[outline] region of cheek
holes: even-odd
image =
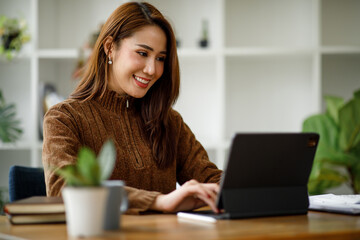
[[[128,52],[119,56],[118,61],[119,61],[117,65],[119,70],[129,72],[138,70],[142,65],[143,64],[141,58],[140,58],[134,54]]]
[[[164,69],[164,63],[162,62],[157,62],[156,71],[157,78],[160,78],[162,76]]]
[[[142,66],[144,61],[143,60],[143,59],[136,54],[129,54],[127,59],[125,60],[127,61],[129,65],[131,65],[135,68],[143,67]]]

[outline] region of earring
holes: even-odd
[[[110,55],[108,58],[109,58],[108,64],[110,64],[111,66],[112,62]]]

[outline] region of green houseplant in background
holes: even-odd
[[[7,60],[12,60],[16,53],[20,51],[24,43],[28,42],[30,40],[30,36],[27,32],[27,25],[24,19],[9,18],[5,16],[0,16],[0,55],[5,56]]]
[[[5,143],[9,142],[13,142],[17,140],[21,135],[22,134],[22,130],[19,126],[20,122],[19,120],[15,119],[16,111],[15,104],[8,104],[6,103],[1,90],[0,88],[0,140]]]
[[[326,113],[312,116],[306,119],[303,124],[303,132],[316,132],[320,134],[320,139],[308,185],[309,193],[311,195],[324,193],[328,189],[336,187],[346,183],[353,191],[353,193],[360,193],[360,89],[354,92],[353,98],[346,102],[342,98],[329,96],[325,97],[327,108]]]

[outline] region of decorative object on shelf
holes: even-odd
[[[72,78],[75,79],[80,79],[83,73],[85,64],[86,63],[85,54],[85,47],[83,48],[79,48],[79,56],[77,60],[75,69],[72,74]]]
[[[310,195],[321,194],[327,189],[339,186],[344,183],[349,185],[355,194],[360,193],[360,89],[354,92],[354,97],[345,103],[343,98],[326,96],[325,99],[327,105],[327,109],[326,113],[312,116],[306,119],[303,124],[303,132],[316,132],[320,134],[320,139],[311,174],[308,187]]]
[[[202,36],[199,42],[200,47],[204,48],[208,47],[208,22],[205,18],[202,22]]]
[[[99,154],[98,159],[92,150],[86,147],[82,147],[79,151],[78,157],[75,165],[70,165],[56,171],[58,175],[64,178],[66,185],[62,191],[65,205],[68,234],[72,236],[89,236],[100,235],[103,231],[106,207],[107,199],[108,201],[109,188],[102,185],[102,181],[109,178],[113,170],[116,157],[116,152],[114,144],[110,139],[103,146]]]
[[[24,43],[28,42],[30,40],[30,36],[27,32],[27,25],[24,19],[9,18],[5,16],[0,16],[0,55],[5,56],[7,60],[12,60],[15,55],[20,51]]]
[[[75,69],[72,74],[72,78],[75,79],[80,79],[84,71],[84,68],[87,61],[91,55],[92,50],[100,34],[101,29],[103,25],[103,23],[101,23],[96,31],[92,32],[89,37],[88,41],[84,44],[84,46],[79,49],[79,55]]]
[[[21,135],[23,131],[22,130],[19,126],[20,122],[19,120],[15,119],[16,111],[15,104],[11,103],[10,105],[6,103],[2,93],[2,90],[0,88],[0,140],[5,143],[11,142],[15,142]]]
[[[45,113],[47,112],[49,108],[56,104],[65,100],[65,98],[57,93],[56,87],[52,84],[48,83],[40,83],[39,86],[39,117],[39,138],[43,140],[43,121]]]

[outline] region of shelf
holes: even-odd
[[[245,47],[243,48],[239,47],[235,47],[233,48],[226,48],[224,52],[226,56],[265,56],[274,55],[272,56],[281,55],[308,55],[312,54],[315,50],[312,48],[302,48],[280,47]]]
[[[79,50],[77,49],[42,49],[38,51],[38,56],[39,58],[43,58],[62,59],[77,59],[79,56]]]
[[[358,26],[360,21],[360,1],[355,0],[182,0],[148,0],[160,10],[173,26],[176,38],[179,42],[178,53],[180,64],[181,87],[179,99],[174,107],[181,115],[186,123],[209,153],[210,158],[221,167],[228,153],[232,137],[237,132],[275,132],[300,131],[303,119],[312,114],[319,113],[323,104],[323,95],[338,95],[348,99],[354,90],[360,88],[360,30]],[[7,164],[22,160],[34,166],[41,165],[42,142],[38,140],[39,122],[39,85],[46,83],[53,84],[60,96],[67,98],[79,81],[73,77],[79,58],[83,57],[80,51],[116,7],[129,0],[0,0],[0,15],[23,17],[28,21],[31,40],[11,62],[0,60],[0,82],[6,102],[16,103],[17,115],[24,133],[17,144],[0,144],[1,159],[10,159],[0,166],[5,172]],[[201,48],[198,43],[202,36],[202,20],[208,20],[208,48]],[[88,49],[83,55],[86,60],[91,53]]]
[[[180,58],[183,57],[215,57],[217,53],[217,51],[213,49],[203,48],[205,49],[197,48],[178,48],[178,55]]]
[[[321,49],[321,53],[324,54],[360,54],[360,46],[323,46]]]
[[[38,57],[42,59],[75,59],[79,58],[80,53],[79,55],[80,50],[78,49],[42,49],[38,51]],[[217,53],[214,49],[189,48],[179,48],[178,51],[178,56],[181,57],[215,57]],[[91,54],[88,52],[85,53],[85,58],[89,56]]]
[[[2,143],[0,140],[0,150],[31,150],[33,146],[31,143],[27,142],[23,142],[7,143]]]

